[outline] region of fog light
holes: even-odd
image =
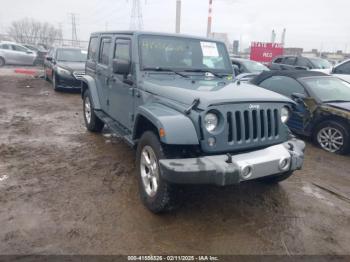
[[[289,167],[290,163],[290,159],[288,158],[282,158],[279,163],[279,168],[283,171],[287,170]]]
[[[210,137],[209,139],[208,137],[208,144],[211,148],[212,147],[215,145],[216,141],[214,137]]]
[[[241,169],[241,174],[242,178],[246,179],[250,177],[252,174],[252,167],[250,166],[246,166],[242,168]]]

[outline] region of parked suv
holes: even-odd
[[[232,68],[230,59],[224,43],[204,38],[143,32],[103,32],[91,34],[86,69],[86,75],[82,77],[82,91],[84,119],[87,129],[94,132],[100,132],[105,125],[126,140],[131,146],[136,148],[136,167],[141,198],[148,209],[156,213],[171,209],[175,205],[179,184],[212,184],[222,186],[255,179],[276,182],[286,179],[296,170],[302,168],[305,143],[292,137],[286,124],[293,101],[273,92],[251,85],[232,81]]]
[[[315,58],[310,58],[299,56],[280,56],[275,58],[274,58],[270,66],[271,71],[272,70],[307,70],[323,72],[323,73],[330,74],[332,69],[330,63],[326,60],[321,58],[313,57]]]
[[[350,83],[350,60],[346,60],[342,62],[335,66],[334,67],[332,70],[332,74],[337,77],[342,79]]]
[[[33,51],[19,44],[10,42],[0,42],[0,67],[1,67],[7,64],[12,65],[34,65],[36,61],[37,56],[36,52]]]

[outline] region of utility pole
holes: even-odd
[[[142,30],[143,28],[143,21],[141,5],[140,0],[132,0],[132,8],[130,20],[130,30]]]
[[[180,33],[181,17],[181,0],[177,0],[176,3],[176,27],[175,31],[176,33]]]
[[[212,18],[212,4],[213,0],[209,0],[209,9],[208,16],[207,31],[207,37],[210,37],[211,35]]]
[[[271,37],[271,43],[275,43],[276,39],[276,34],[275,30],[272,30]]]
[[[286,33],[286,28],[284,28],[283,31],[281,38],[281,43],[284,47],[285,43]]]
[[[70,13],[71,19],[72,36],[72,46],[78,46],[77,28],[76,23],[76,14],[72,13]]]

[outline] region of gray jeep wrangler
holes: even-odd
[[[174,206],[180,184],[210,184],[223,186],[255,179],[276,182],[286,179],[296,170],[302,168],[305,144],[291,136],[286,124],[293,101],[276,93],[251,85],[233,81],[233,71],[227,49],[223,43],[209,39],[186,36],[139,32],[96,32],[91,36],[86,67],[86,74],[82,79],[82,91],[84,118],[87,129],[93,132],[100,132],[105,125],[136,149],[136,165],[141,198],[148,209],[156,213],[168,210]]]

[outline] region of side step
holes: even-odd
[[[96,116],[106,124],[111,130],[114,133],[125,140],[130,146],[134,147],[135,145],[134,141],[132,139],[132,135],[130,131],[116,121],[110,117],[105,113],[104,112],[99,110],[95,110],[94,113],[95,111]]]

